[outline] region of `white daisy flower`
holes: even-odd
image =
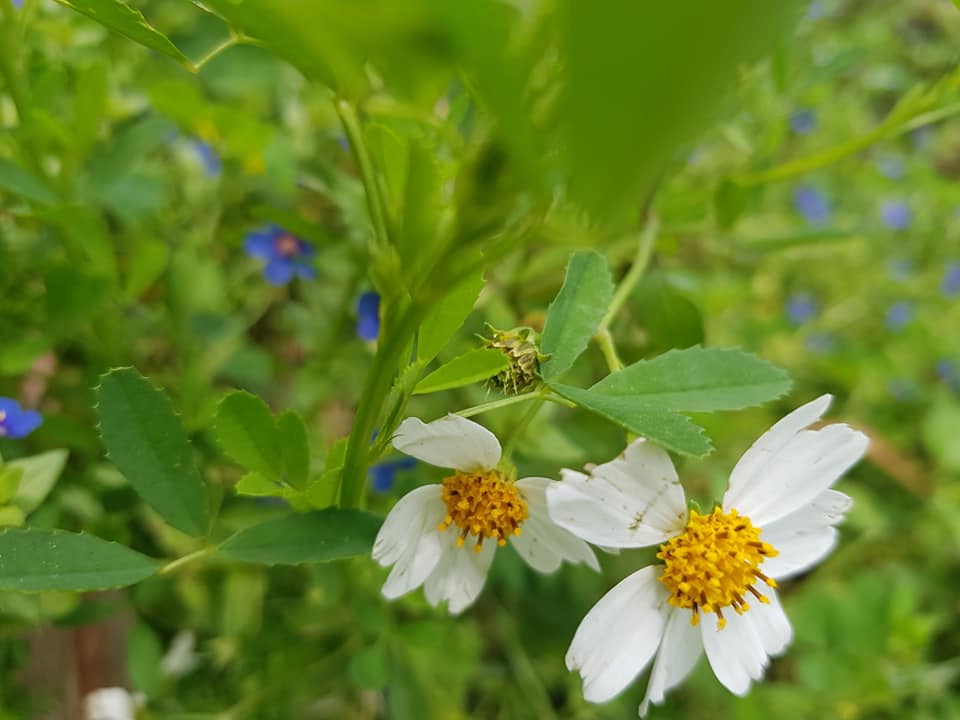
[[[645,567],[620,582],[591,609],[577,629],[566,657],[567,667],[582,674],[584,698],[597,704],[611,699],[627,687],[656,656],[639,714],[645,715],[650,703],[662,703],[665,692],[687,677],[704,650],[717,680],[740,697],[762,676],[771,656],[781,655],[792,639],[792,629],[776,594],[777,581],[804,571],[823,559],[836,544],[837,526],[852,503],[849,497],[829,488],[866,452],[868,437],[843,424],[833,424],[814,431],[806,429],[826,412],[832,398],[827,394],[785,416],[755,442],[734,467],[722,504],[706,515],[687,509],[685,495],[667,453],[641,439],[632,443],[621,457],[593,469],[590,475],[564,470],[564,481],[552,483],[546,491],[550,515],[557,524],[593,544],[626,549],[660,544],[657,556],[664,564]],[[716,615],[716,621],[701,621],[701,614]]]
[[[450,415],[428,424],[416,418],[405,418],[391,440],[396,449],[427,463],[457,471],[439,484],[420,487],[405,495],[388,514],[374,542],[372,557],[383,567],[393,566],[381,593],[391,600],[424,585],[426,599],[434,606],[446,599],[450,613],[459,613],[472,604],[481,591],[496,548],[510,541],[524,560],[537,571],[549,573],[558,569],[563,561],[582,562],[599,571],[599,565],[589,545],[549,520],[544,489],[553,481],[535,476],[513,482],[497,469],[502,450],[496,437],[483,426],[460,416]]]

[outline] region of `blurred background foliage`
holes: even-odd
[[[355,332],[357,297],[374,288],[390,310],[432,265],[440,237],[504,236],[517,239],[492,255],[478,306],[441,360],[472,350],[487,327],[541,326],[572,249],[596,246],[621,276],[634,258],[645,206],[660,219],[650,268],[611,329],[625,363],[693,343],[743,347],[790,370],[796,381],[792,395],[763,410],[700,417],[718,450],[709,459],[681,463],[687,490],[705,504],[719,495],[731,466],[754,438],[783,412],[825,391],[838,396],[832,415],[872,434],[871,455],[840,486],[856,499],[838,551],[812,575],[790,582],[783,594],[797,640],[745,700],[732,698],[703,664],[652,718],[960,718],[960,243],[960,11],[948,0],[816,0],[811,3],[586,3],[562,0],[469,3],[162,0],[136,3],[152,26],[133,26],[139,45],[65,6],[102,9],[113,3],[0,0],[0,394],[41,409],[46,422],[26,440],[0,439],[5,460],[62,449],[70,452],[56,485],[0,522],[89,531],[159,556],[184,556],[195,542],[162,524],[103,457],[92,408],[98,375],[112,366],[134,365],[170,392],[201,454],[205,477],[222,497],[221,534],[282,511],[282,502],[241,496],[232,488],[241,475],[214,442],[209,425],[224,391],[239,386],[306,417],[316,464],[348,432],[373,351]],[[587,706],[562,659],[578,620],[602,593],[651,554],[604,556],[602,576],[579,567],[537,577],[512,552],[501,552],[478,605],[457,620],[429,608],[419,592],[390,605],[378,595],[384,573],[367,559],[298,568],[240,567],[209,560],[116,594],[0,593],[0,709],[4,718],[39,717],[98,684],[125,684],[143,694],[142,718],[617,718],[634,715],[643,683],[607,706]],[[610,459],[623,448],[622,431],[592,416],[547,405],[514,446],[522,476]],[[274,288],[243,249],[245,235],[272,222],[314,244],[317,277]],[[340,105],[354,108],[385,194],[392,249],[378,246]],[[402,493],[440,474],[406,464],[395,474],[371,474],[371,507],[384,513]],[[120,655],[104,677],[77,677],[82,639],[107,626]],[[487,400],[488,390],[473,387],[414,399],[407,411],[428,418]],[[605,374],[603,356],[591,347],[573,371],[586,384]],[[479,419],[507,437],[518,414],[506,408]],[[65,656],[52,658],[50,638],[74,638]]]

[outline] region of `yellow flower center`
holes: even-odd
[[[462,530],[457,541],[458,547],[462,547],[468,534],[474,534],[477,538],[474,550],[480,552],[484,539],[496,538],[499,546],[505,545],[508,535],[521,535],[521,525],[529,514],[527,504],[518,488],[495,470],[468,473],[459,472],[442,480],[442,498],[447,507],[447,515],[438,528],[442,531],[454,524]]]
[[[722,629],[726,623],[722,613],[723,608],[730,606],[740,615],[750,608],[743,596],[748,592],[763,604],[770,601],[753,586],[759,580],[773,588],[777,586],[775,581],[762,573],[758,568],[765,558],[777,556],[778,552],[770,544],[760,541],[760,530],[752,525],[749,519],[739,515],[735,509],[725,514],[718,505],[711,514],[701,514],[692,509],[684,532],[661,545],[657,556],[666,563],[660,580],[670,592],[669,603],[675,607],[692,609],[691,625],[696,625],[699,620],[699,611],[714,612],[718,615],[718,628]]]

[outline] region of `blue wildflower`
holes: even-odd
[[[222,161],[220,157],[211,145],[203,140],[195,139],[193,142],[194,149],[208,175],[212,177],[219,176],[222,170]]]
[[[803,185],[796,188],[793,195],[795,209],[809,224],[822,225],[829,220],[831,210],[829,200],[817,189],[808,185]]]
[[[806,135],[811,133],[816,127],[816,115],[811,109],[799,109],[792,113],[789,120],[790,127],[793,132],[798,135]]]
[[[909,325],[913,318],[914,312],[914,304],[908,301],[899,301],[890,305],[886,313],[885,320],[887,327],[892,330],[897,331]]]
[[[902,231],[907,229],[911,225],[913,217],[913,213],[910,207],[903,200],[890,200],[883,203],[881,207],[880,213],[883,223],[890,229],[896,231]]]
[[[380,326],[380,296],[375,292],[365,292],[359,298],[356,305],[357,315],[356,333],[361,339],[371,341],[377,339]]]
[[[370,468],[368,473],[373,490],[378,493],[386,493],[392,488],[395,482],[397,471],[412,469],[416,464],[416,460],[411,457],[403,457],[396,460],[387,461],[377,464]]]
[[[279,286],[289,283],[295,275],[305,279],[312,279],[317,274],[308,261],[314,254],[315,250],[312,245],[277,226],[269,226],[268,228],[248,233],[245,244],[245,251],[249,256],[267,261],[263,274],[271,284]]]
[[[902,282],[908,280],[913,271],[913,264],[911,260],[904,258],[894,258],[887,261],[886,266],[886,271],[889,278],[896,281]]]
[[[42,423],[42,416],[35,411],[22,409],[19,403],[13,399],[0,397],[0,437],[22,438],[28,435]]]
[[[809,22],[815,22],[827,16],[827,12],[825,4],[822,0],[813,0],[808,6],[807,11],[804,19]]]
[[[801,292],[794,294],[787,298],[785,305],[785,312],[790,323],[798,327],[804,324],[815,316],[817,311],[817,304],[809,293]]]
[[[809,334],[804,341],[804,345],[805,349],[813,354],[823,355],[832,352],[836,345],[836,339],[832,334],[824,332],[815,332]]]
[[[13,0],[13,4],[14,8],[18,9],[22,7],[24,0]]]
[[[960,295],[960,261],[951,261],[947,266],[941,286],[941,291],[944,297],[952,297]]]
[[[885,154],[879,157],[876,162],[876,166],[879,173],[886,178],[894,181],[899,180],[904,176],[905,171],[905,167],[903,159],[897,155]]]

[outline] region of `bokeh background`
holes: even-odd
[[[790,395],[761,409],[700,417],[718,450],[705,460],[678,460],[688,493],[706,505],[719,496],[738,456],[779,416],[825,391],[837,396],[830,417],[863,429],[874,438],[869,455],[838,487],[856,499],[837,551],[814,573],[788,582],[782,594],[796,640],[745,700],[731,697],[703,663],[651,718],[960,718],[960,52],[960,10],[948,0],[814,0],[785,15],[775,41],[742,57],[708,41],[714,18],[679,17],[688,44],[648,43],[658,26],[617,23],[617,10],[578,17],[567,3],[514,3],[480,21],[465,10],[439,11],[447,35],[418,37],[418,54],[393,45],[396,24],[416,26],[411,3],[307,15],[284,53],[275,52],[286,26],[263,27],[276,45],[237,44],[195,73],[53,1],[0,2],[6,63],[0,98],[0,392],[41,410],[45,424],[25,440],[0,439],[5,460],[64,448],[69,454],[59,479],[39,504],[0,522],[88,531],[165,557],[186,554],[193,542],[161,524],[103,457],[92,407],[97,376],[110,367],[132,364],[170,392],[201,453],[205,478],[223,497],[220,534],[286,510],[283,501],[236,493],[240,471],[222,455],[208,429],[217,402],[228,388],[243,387],[307,419],[317,460],[348,432],[375,342],[357,335],[357,300],[377,287],[367,255],[368,220],[363,190],[321,71],[312,76],[305,42],[358,84],[375,159],[388,161],[404,136],[437,148],[437,163],[451,184],[487,139],[495,115],[516,173],[493,189],[511,202],[482,207],[489,213],[517,213],[516,187],[534,185],[555,199],[537,236],[487,268],[487,288],[444,359],[473,348],[488,327],[541,326],[571,250],[595,246],[622,276],[634,255],[640,211],[647,203],[661,225],[649,268],[611,330],[626,363],[693,343],[743,347],[789,370],[796,382]],[[79,697],[98,686],[119,685],[141,694],[140,718],[231,720],[245,718],[619,718],[635,716],[643,681],[606,706],[587,706],[562,659],[579,619],[608,588],[652,556],[640,551],[602,558],[603,574],[569,567],[550,577],[535,575],[508,549],[500,553],[479,603],[459,619],[430,608],[418,593],[389,604],[377,592],[386,574],[365,558],[300,568],[238,567],[211,559],[118,593],[0,593],[0,718],[77,717]],[[589,415],[546,406],[513,445],[521,476],[611,459],[623,448],[623,431]],[[273,287],[244,248],[249,232],[279,224],[313,245],[315,277]],[[190,58],[199,58],[227,37],[224,20],[187,1],[134,3]],[[406,490],[441,477],[435,469],[403,462],[370,471],[370,506],[385,513]],[[516,121],[509,51],[499,71],[501,22],[509,43],[531,49],[530,123]],[[414,400],[408,411],[426,419],[495,397],[480,386]],[[534,163],[553,138],[529,130],[566,126],[568,182]],[[576,58],[617,42],[642,44],[600,75],[577,75]],[[692,82],[682,99],[673,83],[694,65],[729,64],[728,93]],[[365,73],[335,42],[340,31],[383,63]],[[606,373],[602,355],[592,347],[574,369],[578,381],[589,383]],[[504,437],[517,424],[517,413],[507,408],[478,418]],[[566,58],[572,90],[552,104],[548,83]],[[448,42],[461,49],[476,75],[448,73]],[[769,28],[760,3],[743,33]],[[16,94],[28,97],[29,118],[20,117]]]

